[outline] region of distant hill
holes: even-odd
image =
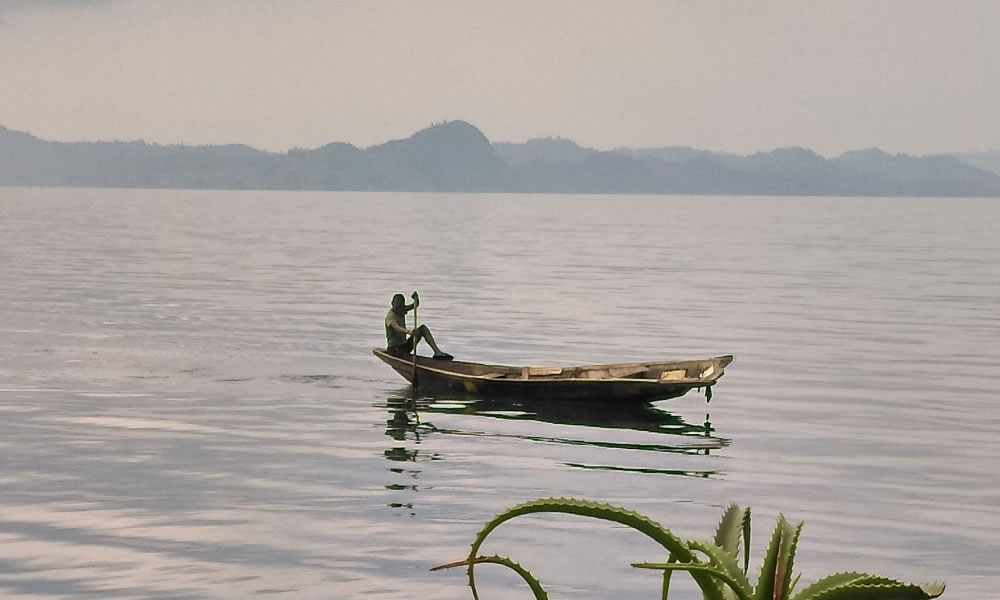
[[[597,151],[563,138],[534,139],[523,143],[491,142],[474,126],[463,121],[453,121],[431,126],[408,137],[363,149],[344,143],[332,143],[316,149],[298,149],[283,153],[270,153],[243,146],[164,146],[141,141],[64,143],[44,141],[28,134],[0,127],[0,186],[43,186],[185,188],[575,193],[907,196],[1000,196],[1000,174],[988,170],[996,155],[923,156],[893,155],[877,149],[859,150],[829,160],[805,148],[786,148],[745,156],[678,147]]]
[[[132,142],[63,143],[42,141],[29,135],[0,127],[0,185],[15,186],[141,187],[240,188],[251,182],[259,182],[274,162],[274,156],[243,146],[211,146],[201,147],[149,145],[142,141]]]
[[[499,156],[507,162],[511,167],[518,167],[534,161],[560,161],[577,162],[596,154],[598,151],[581,147],[571,140],[560,138],[540,138],[530,140],[524,143],[496,142],[492,146]]]
[[[972,166],[993,172],[995,174],[1000,175],[1000,152],[982,152],[978,153],[953,154],[954,157]]]
[[[404,140],[392,141],[369,149],[367,153],[385,178],[382,187],[388,189],[430,191],[503,191],[509,182],[509,167],[494,151],[489,141],[478,129],[463,121],[453,121],[425,129]]]
[[[891,155],[876,148],[845,153],[832,161],[868,177],[871,182],[884,190],[885,195],[934,196],[996,196],[995,187],[999,175],[970,165],[952,156],[942,155],[915,157],[902,154]]]
[[[514,168],[516,185],[527,191],[596,193],[648,193],[863,196],[1000,196],[1000,175],[968,164],[949,156],[915,157],[901,154],[892,155],[877,149],[850,152],[832,159],[826,159],[810,150],[801,148],[784,148],[748,156],[711,152],[684,147],[637,149],[618,149],[612,152],[601,152],[580,147],[568,140],[544,139],[518,144],[493,144]]]
[[[350,144],[333,143],[314,150],[293,150],[287,153],[269,153],[242,146],[165,146],[134,142],[61,143],[43,141],[27,134],[0,127],[0,186],[54,186],[176,188],[459,191],[491,191],[506,186],[509,167],[496,154],[480,131],[467,123],[455,121],[423,130],[404,140],[394,141],[362,150]]]

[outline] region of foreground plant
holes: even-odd
[[[496,516],[476,535],[469,556],[463,560],[435,567],[431,571],[462,566],[467,567],[468,579],[474,598],[479,599],[474,573],[476,564],[486,563],[502,565],[514,571],[526,582],[537,600],[547,600],[548,596],[538,579],[522,566],[507,557],[478,555],[479,549],[491,532],[503,523],[516,517],[534,513],[565,513],[600,519],[625,525],[646,535],[661,545],[668,553],[667,561],[634,563],[633,567],[663,571],[662,598],[667,600],[672,572],[685,571],[695,580],[706,600],[922,600],[939,597],[945,589],[944,583],[914,585],[881,576],[852,572],[837,573],[824,577],[795,593],[799,577],[792,575],[794,557],[803,522],[792,525],[780,514],[768,547],[755,585],[748,580],[751,510],[734,504],[725,509],[713,539],[684,541],[648,517],[620,507],[575,499],[545,498],[514,506]]]

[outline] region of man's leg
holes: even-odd
[[[444,355],[451,356],[443,352],[437,345],[429,328],[425,325],[421,325],[418,329],[416,337],[417,341],[426,340],[434,352],[435,355]]]

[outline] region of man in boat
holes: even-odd
[[[385,329],[388,352],[396,354],[408,354],[414,351],[415,345],[421,341],[426,340],[434,352],[433,358],[440,360],[452,360],[453,356],[440,350],[426,325],[422,325],[412,330],[407,329],[405,321],[405,314],[411,310],[415,310],[419,305],[419,296],[415,290],[412,295],[413,303],[409,305],[405,304],[405,297],[398,293],[393,296],[390,309],[385,318]]]

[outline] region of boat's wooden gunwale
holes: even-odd
[[[446,365],[488,371],[482,374],[468,373],[431,366],[439,362],[429,357],[418,356],[417,367],[422,372],[429,372],[444,378],[459,381],[480,381],[501,384],[513,383],[545,385],[562,384],[597,385],[633,383],[669,387],[701,387],[714,385],[724,373],[724,369],[732,360],[731,354],[705,359],[679,361],[641,362],[584,365],[569,367],[521,367],[459,361],[447,361]],[[665,380],[657,378],[637,377],[606,377],[594,378],[565,376],[567,371],[578,373],[632,369],[650,371],[686,370],[691,367],[702,368],[701,365],[721,366],[706,377],[687,377]],[[373,353],[392,366],[393,361],[410,373],[413,369],[412,355],[395,355],[380,349],[373,349]],[[525,378],[515,377],[524,369],[560,369],[560,375],[538,375]],[[409,380],[403,371],[398,372]]]

